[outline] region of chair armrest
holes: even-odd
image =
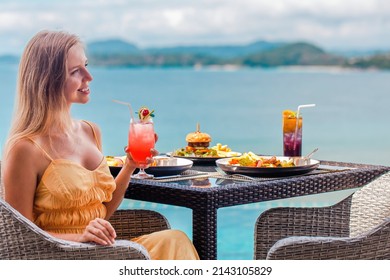
[[[351,260],[360,259],[364,260],[375,259],[390,259],[390,218],[375,228],[357,237],[351,238],[347,237],[343,238],[339,237],[291,237],[280,240],[274,244],[268,252],[267,259],[290,259],[297,260],[342,259]]]
[[[306,208],[300,208],[286,207],[269,209],[261,214],[258,218],[255,225],[254,248],[254,259],[265,259],[268,251],[275,242],[283,238],[291,236],[327,236],[340,237],[349,236],[349,224],[350,208],[352,195],[337,203],[337,204],[328,207]]]
[[[55,254],[51,251],[49,256],[48,254],[48,259],[59,259],[63,260],[67,259],[96,260],[146,260],[150,259],[149,253],[147,251],[143,246],[134,242],[129,241],[125,240],[116,240],[114,244],[109,246],[105,246],[99,245],[92,243],[81,243],[61,240],[61,242],[55,243],[56,247]]]
[[[129,240],[132,238],[157,231],[168,229],[170,228],[169,222],[167,220],[163,215],[157,212],[149,210],[117,210],[111,217],[109,221],[112,225],[116,231],[118,239],[124,239]]]

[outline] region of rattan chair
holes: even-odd
[[[129,240],[134,237],[170,228],[168,221],[164,216],[154,211],[146,210],[119,210],[115,212],[110,221],[117,233],[117,240],[113,246],[102,246],[90,243],[81,243],[68,241],[56,238],[42,230],[29,220],[27,219],[3,200],[3,193],[0,181],[0,259],[14,260],[17,259],[29,259],[33,260],[44,259],[69,259],[74,260],[79,259],[102,260],[149,259],[150,257],[146,249],[142,246]]]
[[[258,217],[255,227],[255,238],[254,259],[301,259],[305,260],[318,259],[390,259],[390,173],[386,173],[335,205],[327,207],[315,208],[292,208],[286,207],[270,209],[264,212]]]

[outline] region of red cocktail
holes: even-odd
[[[148,174],[143,170],[148,167],[150,164],[147,159],[152,157],[151,149],[153,149],[155,145],[155,135],[151,113],[145,108],[141,108],[141,109],[139,114],[141,119],[136,120],[132,119],[130,123],[128,139],[128,150],[131,155],[133,160],[140,166],[140,170],[138,174],[133,175],[133,178],[139,178],[141,179],[154,177]],[[142,110],[147,110],[145,111],[141,111]]]

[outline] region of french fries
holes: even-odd
[[[192,151],[187,151],[186,148],[182,148],[175,151],[174,152],[174,156],[178,156],[191,157],[195,156],[198,157],[216,157],[214,158],[223,157],[231,157],[240,155],[240,153],[232,151],[228,146],[229,145],[222,145],[221,143],[217,143],[216,145],[209,148],[204,148],[200,154],[195,153]]]
[[[226,145],[222,145],[221,143],[217,143],[215,146],[211,147],[213,149],[217,151],[220,151],[229,152],[232,150]]]
[[[222,145],[221,143],[217,143],[216,145],[210,148],[210,149],[215,150],[219,158],[220,157],[231,157],[239,155],[239,153],[238,152],[234,152],[227,146],[229,145]]]

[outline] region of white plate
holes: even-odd
[[[231,158],[229,157],[213,157],[189,156],[180,156],[174,155],[173,157],[177,158],[188,159],[194,162],[199,163],[213,163],[217,160],[220,159]],[[237,152],[237,155],[235,156],[241,156],[242,154]],[[170,152],[166,154],[169,156],[173,153]]]
[[[259,176],[287,176],[303,174],[311,171],[317,169],[320,163],[318,160],[313,159],[305,160],[301,157],[293,157],[295,166],[289,167],[247,167],[232,165],[228,163],[231,158],[220,159],[216,161],[217,166],[227,173],[232,174],[236,173],[241,174]],[[283,157],[279,156],[276,158],[282,161],[291,159],[291,157]],[[271,158],[266,156],[261,156],[264,158]]]
[[[177,162],[173,165],[165,166],[153,166],[146,169],[145,170],[146,173],[151,174],[157,177],[160,176],[176,175],[181,173],[191,168],[193,164],[192,160],[187,159],[177,158]],[[121,168],[122,167],[116,167],[110,166],[110,170],[113,176],[116,176],[119,172]],[[134,173],[134,174],[138,173],[138,169],[136,169]]]

